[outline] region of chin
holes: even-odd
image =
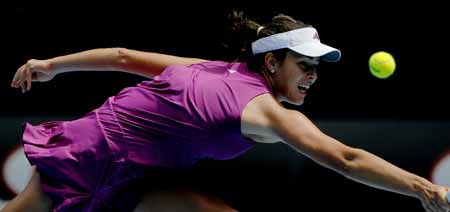
[[[299,106],[303,105],[304,101],[303,99],[301,100],[296,102],[290,103],[295,105],[297,106]]]
[[[295,100],[284,98],[280,98],[280,101],[283,101],[288,103],[291,104],[298,106],[299,106],[303,105],[304,101],[304,98],[300,98]]]

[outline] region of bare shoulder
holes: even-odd
[[[315,161],[325,166],[330,167],[336,170],[342,170],[343,165],[346,157],[354,153],[354,149],[345,145],[323,133],[315,124],[299,111],[287,109],[281,105],[269,94],[265,94],[257,97],[250,101],[244,109],[242,116],[242,120],[241,131],[243,135],[256,142],[265,143],[273,143],[281,141],[287,144],[297,151],[311,158]]]
[[[263,143],[275,143],[281,141],[274,129],[272,128],[270,115],[275,113],[282,112],[287,109],[282,107],[272,95],[268,93],[262,94],[254,98],[247,104],[242,113],[241,122],[241,133],[246,137],[256,142]]]

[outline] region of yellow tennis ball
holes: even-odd
[[[392,55],[388,53],[383,51],[381,51],[374,53],[369,59],[369,66],[371,74],[378,78],[383,79],[387,78],[393,74],[396,68],[396,64],[394,59]]]

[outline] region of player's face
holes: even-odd
[[[276,92],[277,98],[281,101],[285,101],[295,105],[302,105],[307,94],[308,89],[312,86],[317,79],[316,67],[319,63],[319,58],[308,57],[291,52],[288,52],[286,57],[284,61],[277,66],[275,74],[273,76],[274,81],[274,85]]]

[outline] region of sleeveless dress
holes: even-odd
[[[167,67],[161,74],[148,81],[143,81],[132,87],[127,87],[114,96],[108,98],[103,105],[78,119],[69,121],[52,121],[33,126],[27,122],[23,124],[23,144],[25,153],[31,164],[36,166],[40,174],[43,190],[53,201],[54,211],[130,211],[137,205],[138,193],[133,188],[132,183],[148,175],[150,168],[159,168],[173,170],[182,170],[193,166],[197,161],[207,158],[219,160],[232,159],[244,153],[255,144],[241,135],[241,115],[244,108],[251,99],[264,93],[271,93],[270,89],[262,76],[256,73],[249,71],[245,63],[230,63],[219,61],[210,61],[188,66],[175,65]]]

